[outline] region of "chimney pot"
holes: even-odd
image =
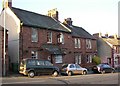
[[[65,18],[63,23],[68,25],[71,26],[72,26],[72,22],[73,22],[71,18],[67,18],[66,20]]]
[[[57,20],[58,20],[58,16],[59,14],[56,8],[48,11],[48,16],[53,18]]]
[[[8,7],[12,7],[12,0],[8,0]]]
[[[3,3],[3,9],[8,7],[12,7],[12,0],[4,0]]]

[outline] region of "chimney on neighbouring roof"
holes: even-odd
[[[8,7],[12,7],[12,0],[3,0],[2,4],[3,2],[3,9]]]
[[[114,39],[117,39],[118,37],[118,35],[116,34],[114,34]]]
[[[105,37],[108,37],[108,33],[107,34],[106,32]]]
[[[12,7],[12,0],[8,0],[8,7]]]
[[[97,39],[102,37],[102,33],[96,33],[92,35],[96,38],[97,38]]]
[[[48,16],[53,18],[57,20],[58,20],[58,16],[59,14],[56,8],[48,11]]]
[[[63,23],[68,25],[71,26],[72,26],[72,22],[73,22],[71,18],[67,18],[66,20],[65,18]]]

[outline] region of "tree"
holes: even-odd
[[[92,62],[96,64],[97,65],[101,63],[101,61],[100,57],[96,56],[95,55],[92,59]]]

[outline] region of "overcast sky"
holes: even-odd
[[[104,34],[107,33],[111,34],[110,35],[114,34],[118,34],[118,3],[120,0],[12,0],[13,4],[13,7],[15,7],[31,11],[42,14],[46,15],[48,11],[48,10],[56,8],[59,12],[59,19],[62,23],[63,22],[65,18],[71,17],[73,21],[73,25],[74,25],[82,27],[90,33],[92,33],[91,34],[100,32]],[[0,8],[0,12],[2,9],[2,0],[1,1]]]

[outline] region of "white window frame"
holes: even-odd
[[[31,37],[31,42],[38,42],[38,30],[34,28],[32,28]]]
[[[75,45],[75,48],[77,48],[77,39],[75,37],[74,41]]]
[[[63,63],[63,59],[62,55],[55,55],[55,63]]]
[[[87,63],[92,63],[92,55],[87,55],[86,57]]]
[[[52,43],[52,32],[47,32],[47,43]]]
[[[38,58],[38,52],[36,51],[31,51],[31,58],[36,59]],[[33,54],[34,54],[34,55],[33,56]]]
[[[75,47],[76,48],[81,48],[81,40],[76,38],[74,39]]]
[[[81,54],[75,54],[75,64],[81,64]]]
[[[58,43],[60,43],[64,44],[64,37],[63,33],[60,33],[58,37]]]
[[[79,38],[78,41],[78,48],[81,48],[81,42]]]
[[[86,48],[88,49],[92,49],[92,44],[90,39],[86,39]]]

